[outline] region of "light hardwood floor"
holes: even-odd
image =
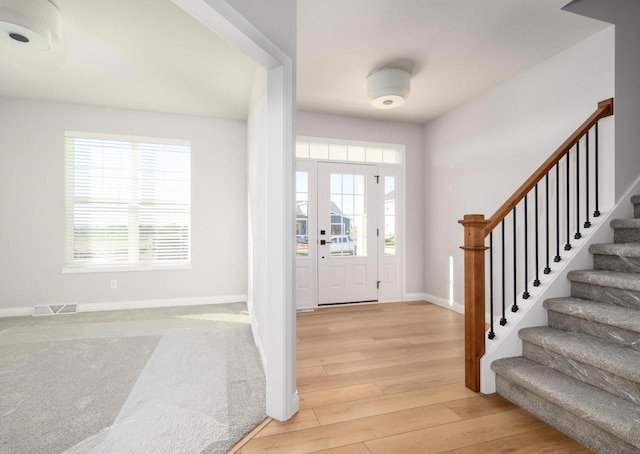
[[[464,454],[483,453],[586,453],[590,451],[499,396],[475,394],[464,387],[463,316],[424,301],[325,308],[297,315],[297,386],[300,396],[300,412],[288,422],[267,421],[250,435],[234,452],[243,454],[264,453],[384,454],[433,453]]]

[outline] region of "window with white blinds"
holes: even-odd
[[[66,192],[66,271],[97,270],[109,268],[140,269],[165,268],[172,265],[188,265],[190,261],[190,145],[189,141],[128,137],[65,131]]]

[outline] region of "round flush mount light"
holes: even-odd
[[[0,40],[32,50],[47,50],[61,41],[61,16],[59,11],[49,0],[0,0]]]
[[[410,73],[401,69],[383,69],[369,75],[367,79],[367,88],[368,100],[375,108],[382,109],[391,109],[399,107],[403,105],[410,92]]]

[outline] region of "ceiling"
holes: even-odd
[[[0,95],[161,112],[210,116],[233,119],[246,119],[256,65],[252,60],[207,29],[169,0],[53,0],[62,14],[62,41],[60,45],[44,52],[31,51],[10,40],[0,40]]]
[[[438,116],[607,27],[604,23],[562,11],[566,0],[298,0],[298,107],[302,110],[422,123]],[[161,112],[211,116],[246,120],[256,65],[251,59],[219,38],[169,0],[52,0],[61,12],[63,20],[62,44],[46,52],[27,51],[11,40],[0,40],[0,95]],[[412,72],[411,93],[405,105],[397,109],[382,111],[372,108],[366,100],[366,76],[381,67],[405,68]]]
[[[560,10],[570,0],[298,0],[298,75],[297,102],[300,110],[402,121],[424,123],[479,95],[506,80],[608,27],[608,24]],[[376,110],[366,101],[366,78],[372,71],[384,67],[408,69],[412,74],[410,95],[404,105],[394,110]]]

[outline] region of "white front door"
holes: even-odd
[[[371,301],[378,301],[378,262],[377,239],[378,232],[377,219],[377,165],[342,164],[318,162],[317,177],[317,210],[318,304],[326,304]]]

